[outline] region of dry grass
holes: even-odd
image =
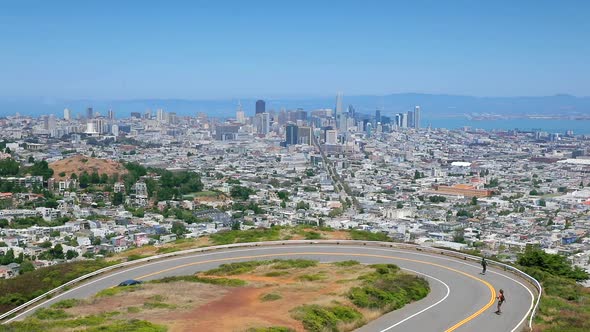
[[[89,157],[81,155],[77,155],[72,157],[67,158],[54,162],[49,165],[54,171],[54,177],[59,181],[70,177],[73,172],[79,175],[85,171],[89,174],[96,172],[100,174],[106,174],[110,176],[116,173],[120,175],[127,174],[127,171],[123,164],[116,161]],[[58,176],[61,172],[65,173],[65,177]]]

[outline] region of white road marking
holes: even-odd
[[[9,323],[15,320],[29,312],[56,300],[71,292],[108,278],[124,273],[149,266],[166,262],[191,259],[191,258],[241,252],[268,250],[276,250],[276,247],[258,247],[252,248],[233,250],[223,250],[211,253],[198,253],[156,261],[130,268],[114,273],[109,274],[101,278],[84,283],[65,292],[59,294],[47,301],[36,305],[26,310],[10,319],[5,321],[3,324]],[[347,249],[352,248],[375,251],[381,251],[403,253],[434,258],[451,261],[472,267],[477,267],[477,266],[463,262],[457,259],[453,259],[441,257],[435,254],[418,253],[407,250],[377,248],[354,246],[342,246],[326,245],[312,246],[299,245],[295,246],[279,246],[283,249],[309,248],[313,247],[315,250],[317,247],[330,248]],[[406,270],[427,276],[444,284],[448,291],[446,296],[441,300],[430,306],[379,332],[386,331],[430,309],[445,300],[448,296],[450,291],[447,285],[440,280],[428,275],[407,269]],[[490,270],[490,272],[497,274],[513,281],[519,284],[529,292],[531,296],[531,310],[534,302],[534,296],[528,287],[516,280],[503,274]],[[523,318],[511,332],[514,332],[526,318],[530,309]]]
[[[450,289],[448,285],[439,279],[438,279],[427,274],[416,271],[409,269],[404,269],[406,268],[402,269],[405,270],[421,275],[428,277],[441,283],[445,286],[447,291],[445,295],[442,299],[431,305],[407,317],[393,325],[390,326],[380,331],[380,332],[384,332],[389,330],[413,318],[434,307],[446,300],[450,294]]]

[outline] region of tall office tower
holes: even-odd
[[[420,106],[415,106],[414,113],[414,127],[418,129],[422,128],[421,127],[421,110]]]
[[[65,108],[64,111],[64,120],[68,120],[67,121],[71,120],[71,111],[67,108]]]
[[[403,128],[408,128],[408,114],[406,113],[401,113],[401,123],[400,127]]]
[[[236,120],[238,123],[245,124],[246,122],[245,114],[242,108],[241,102],[239,100],[238,105],[236,111]]]
[[[93,120],[93,126],[95,131],[100,134],[104,134],[108,132],[108,128],[107,121],[105,118],[98,118]]]
[[[337,130],[326,130],[325,133],[326,137],[325,138],[325,143],[329,145],[336,145],[337,143]]]
[[[112,135],[117,136],[119,135],[119,126],[115,124],[113,126],[112,124],[111,131]]]
[[[266,112],[265,105],[265,101],[263,100],[257,100],[256,103],[255,110],[255,114],[259,114],[264,113]]]
[[[343,115],[342,108],[342,102],[343,94],[342,92],[338,92],[336,97],[335,116],[336,123],[337,129],[343,130],[342,129],[341,127],[340,127]]]
[[[311,145],[312,143],[312,127],[300,126],[298,128],[298,144]]]
[[[147,109],[144,113],[143,115],[143,119],[150,120],[152,117],[152,113],[151,109]],[[112,119],[109,115],[109,119],[111,120],[114,120],[114,113],[113,111],[113,115]],[[112,112],[111,110],[108,112]],[[109,114],[110,116],[110,113]]]
[[[381,121],[381,110],[377,109],[375,112],[375,123],[380,123]]]
[[[48,130],[48,126],[49,118],[47,115],[43,115],[42,119],[43,121],[43,129]]]
[[[263,113],[261,113],[262,121],[261,123],[262,127],[262,134],[266,135],[267,134],[270,132],[270,114],[265,112]]]
[[[93,119],[94,117],[94,112],[92,107],[88,107],[90,108],[87,108],[86,113],[86,119]]]
[[[414,123],[415,120],[414,115],[414,111],[408,111],[407,114],[407,124],[408,128],[415,128]]]
[[[298,126],[293,124],[288,124],[285,131],[286,137],[285,142],[287,146],[290,145],[294,145],[298,144]]]
[[[168,119],[167,119],[169,124],[174,124],[178,123],[178,119],[176,114],[175,112],[172,112],[168,113]]]
[[[366,128],[367,137],[369,137],[369,139],[372,135],[373,129],[372,123],[368,122],[370,123],[367,123]]]
[[[48,119],[48,125],[47,129],[51,131],[56,129],[56,118],[54,114],[51,114]]]
[[[159,122],[164,122],[165,117],[165,113],[163,109],[157,109],[156,120]]]
[[[109,109],[107,113],[107,118],[110,120],[114,120],[114,111],[111,109]]]
[[[349,105],[348,108],[348,117],[354,119],[355,117],[355,110],[353,106],[354,105]]]
[[[288,119],[288,114],[284,108],[283,107],[279,113],[277,118],[279,126],[280,125],[286,124],[286,123]]]

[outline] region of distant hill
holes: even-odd
[[[81,155],[78,155],[71,157],[54,162],[48,166],[54,170],[54,176],[58,181],[70,177],[72,173],[76,173],[78,176],[85,171],[89,174],[96,172],[100,174],[106,174],[110,176],[116,173],[120,175],[126,174],[127,171],[123,164],[116,161],[96,158],[88,157]],[[65,173],[65,176],[60,176],[61,173]]]
[[[520,97],[481,97],[453,95],[409,93],[383,95],[344,95],[343,106],[353,105],[357,112],[371,114],[379,107],[384,115],[410,110],[416,105],[421,105],[424,117],[433,116],[472,113],[518,114],[533,114],[590,115],[590,97],[580,97],[563,94],[550,96]],[[142,99],[120,100],[61,100],[40,98],[16,100],[0,99],[0,116],[12,115],[18,112],[29,115],[54,114],[61,118],[64,108],[69,108],[75,114],[84,114],[86,108],[90,107],[104,115],[108,109],[113,109],[117,117],[128,117],[131,112],[144,112],[149,109],[154,114],[159,107],[168,112],[175,112],[179,115],[187,115],[194,116],[201,112],[217,117],[234,117],[239,99],[198,100],[184,99]],[[335,95],[333,96],[306,98],[261,98],[267,101],[267,110],[273,110],[302,108],[309,111],[320,108],[335,108]],[[245,112],[251,116],[254,112],[255,98],[240,100]]]

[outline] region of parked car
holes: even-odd
[[[126,280],[120,283],[118,286],[129,286],[142,284],[142,281],[135,280],[131,279],[127,280]]]

